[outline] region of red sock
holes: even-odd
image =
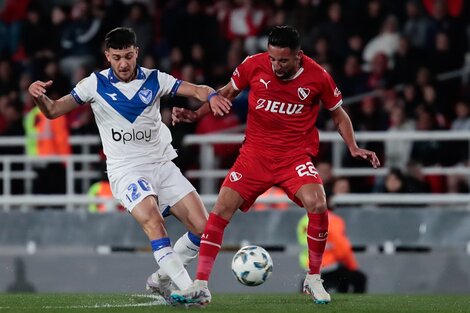
[[[196,279],[200,280],[204,280],[208,281],[216,258],[221,246],[223,238],[224,231],[229,222],[215,214],[210,213],[204,232],[201,237],[201,241]]]
[[[318,214],[312,213],[308,213],[309,220],[307,230],[307,238],[309,254],[309,274],[319,274],[323,255],[325,249],[328,233],[328,212],[326,211],[323,213]]]

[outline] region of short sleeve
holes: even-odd
[[[322,93],[320,98],[324,107],[329,110],[332,111],[336,109],[341,106],[343,102],[341,93],[330,74],[325,70],[323,70],[323,80],[322,78],[323,88]]]
[[[249,81],[250,73],[253,61],[252,60],[251,56],[249,56],[233,71],[232,75],[231,80],[234,89],[239,90],[239,91],[244,89],[249,85]]]
[[[157,73],[157,77],[160,89],[159,90],[159,96],[161,97],[167,95],[169,95],[174,96],[182,82],[182,81],[177,79],[171,75],[163,72],[158,71]]]
[[[77,84],[72,90],[71,93],[70,93],[77,103],[81,105],[88,102],[92,102],[93,98],[93,93],[96,89],[96,84],[97,79],[95,75],[101,75],[99,74],[92,73],[91,75],[83,79],[79,82]]]

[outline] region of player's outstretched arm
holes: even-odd
[[[200,108],[193,112],[193,111],[186,109],[177,107],[173,107],[172,114],[172,125],[182,122],[192,123],[198,120],[211,111],[215,115],[224,116],[222,115],[228,114],[231,108],[231,100],[238,95],[239,91],[233,88],[233,87],[230,81],[229,83],[217,91],[219,97],[220,96],[227,101],[220,102],[212,99],[217,100],[218,97],[212,95],[210,100],[203,103]],[[177,93],[184,92],[190,93],[193,86],[198,87],[203,87],[208,88],[212,91],[208,94],[215,92],[212,88],[205,86],[199,86],[195,85],[185,82],[183,82],[179,88]],[[181,90],[183,86],[183,92]]]
[[[197,99],[202,102],[209,102],[210,108],[213,113],[221,116],[230,112],[231,106],[231,101],[224,96],[217,92],[212,88],[208,86],[191,84],[191,83],[183,81],[179,87],[176,93],[183,96],[189,97],[193,97]]]
[[[350,152],[352,157],[369,161],[374,168],[380,167],[380,162],[374,151],[359,148],[357,144],[354,136],[354,132],[351,121],[348,115],[343,108],[339,107],[331,112],[332,118],[336,126],[339,133],[342,137],[348,148]]]
[[[71,95],[67,95],[57,100],[53,100],[49,98],[46,94],[47,89],[54,83],[50,80],[46,82],[40,81],[36,81],[31,84],[28,89],[29,92],[32,97],[34,103],[38,106],[41,111],[47,118],[52,119],[56,118],[65,114],[71,111],[76,108],[79,104],[75,101]]]

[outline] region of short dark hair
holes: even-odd
[[[118,27],[108,32],[105,37],[105,49],[107,50],[111,48],[114,49],[124,49],[132,46],[136,46],[137,37],[134,31],[130,28],[122,27]]]
[[[270,31],[268,39],[268,44],[276,47],[287,48],[294,50],[300,49],[300,35],[296,28],[289,26],[276,26]]]

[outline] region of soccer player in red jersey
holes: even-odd
[[[225,178],[215,205],[210,215],[201,239],[201,245],[196,278],[192,286],[185,290],[172,292],[173,300],[181,303],[205,305],[212,300],[207,284],[217,255],[221,247],[224,231],[236,210],[248,211],[256,198],[272,186],[277,186],[283,189],[291,200],[307,210],[309,220],[307,230],[307,235],[309,258],[309,270],[304,282],[304,290],[311,295],[315,303],[327,303],[332,300],[323,287],[319,272],[328,233],[328,217],[326,199],[322,181],[310,158],[318,153],[319,137],[315,125],[321,103],[329,111],[338,130],[353,157],[369,161],[374,168],[380,167],[380,163],[375,153],[358,147],[355,140],[353,128],[347,113],[343,110],[341,93],[330,75],[312,59],[304,55],[300,47],[300,36],[295,28],[288,26],[277,26],[270,32],[268,42],[268,51],[248,57],[234,71],[230,82],[218,91],[230,100],[236,97],[242,89],[249,88],[247,128],[245,134],[245,140],[235,163]],[[173,123],[184,122],[193,122],[209,112],[222,116],[230,111],[230,105],[217,106],[206,103],[195,112],[180,108],[173,108]]]

